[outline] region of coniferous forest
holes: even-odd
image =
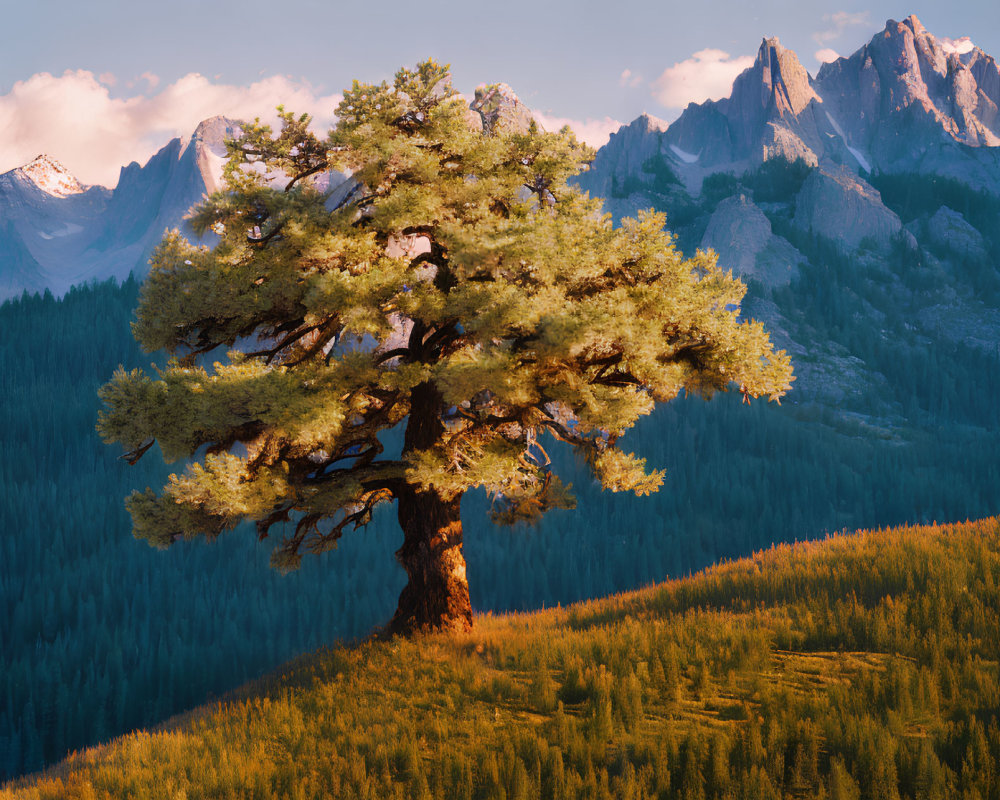
[[[131,489],[161,485],[172,467],[150,457],[130,468],[96,436],[97,389],[118,365],[148,367],[151,357],[140,352],[128,331],[139,288],[131,281],[79,287],[63,297],[27,296],[0,306],[0,383],[4,399],[0,424],[0,642],[0,777],[36,771],[72,750],[163,720],[322,644],[365,635],[389,618],[405,577],[391,555],[402,539],[392,513],[378,515],[368,528],[345,536],[338,551],[306,561],[299,571],[283,577],[267,568],[271,544],[242,529],[211,543],[182,543],[160,554],[132,538],[122,500]],[[833,341],[883,377],[853,394],[846,410],[791,393],[781,407],[761,401],[742,407],[739,396],[682,399],[662,407],[630,433],[628,446],[669,472],[661,492],[643,500],[601,493],[567,452],[548,448],[579,497],[576,511],[552,513],[538,528],[494,528],[486,518],[487,498],[473,496],[463,507],[472,601],[478,611],[540,608],[621,591],[784,542],[851,528],[907,522],[956,521],[998,512],[1000,472],[994,456],[1000,447],[1000,361],[996,352],[944,340],[929,345],[913,333],[889,278],[818,240],[800,237],[795,243],[812,264],[777,298],[818,341]],[[850,321],[871,307],[879,308],[891,338],[868,338]]]
[[[774,549],[651,588],[574,606],[508,617],[482,617],[472,633],[377,641],[313,653],[212,706],[201,707],[156,732],[139,732],[66,760],[54,770],[0,796],[14,800],[113,797],[453,798],[464,800],[550,798],[676,798],[698,800],[810,798],[897,799],[994,798],[1000,790],[997,651],[1000,646],[1000,521],[995,518],[973,523],[864,532]]]

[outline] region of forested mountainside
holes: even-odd
[[[906,429],[923,426],[919,413],[924,391],[940,392],[937,409],[949,417],[953,391],[967,395],[960,405],[980,403],[985,414],[993,381],[1000,337],[1000,197],[947,177],[909,173],[840,177],[850,188],[846,189],[800,159],[792,162],[777,158],[738,175],[719,172],[706,176],[699,196],[689,196],[664,160],[654,159],[638,174],[614,175],[610,205],[620,213],[650,205],[665,213],[682,249],[711,248],[720,254],[720,262],[741,276],[750,288],[743,314],[764,320],[772,334],[792,353],[797,368],[796,397],[798,403],[818,403],[845,418],[857,418],[906,436]],[[842,225],[854,238],[835,238],[816,221],[835,211],[815,204],[815,196],[829,182],[834,193],[868,192],[871,206],[854,210]],[[982,359],[983,370],[967,383],[955,386],[945,378],[954,352],[960,361]],[[895,232],[880,233],[879,219],[895,221]]]
[[[0,791],[5,800],[93,797],[500,798],[781,798],[993,798],[1000,789],[1000,719],[998,713],[1000,630],[1000,520],[967,524],[861,532],[814,543],[783,546],[684,579],[577,606],[509,617],[484,617],[470,634],[362,643],[309,655],[218,703],[197,709],[156,732],[138,732],[68,759],[47,774]]]
[[[365,586],[383,588],[395,544],[385,527],[345,542],[338,562],[306,564],[301,572],[283,579],[268,567],[269,548],[255,544],[253,535],[228,537],[210,546],[195,545],[159,554],[130,536],[130,520],[121,501],[134,488],[161,484],[168,473],[161,460],[128,467],[96,436],[97,389],[118,364],[150,364],[130,335],[129,323],[139,290],[135,281],[73,289],[60,301],[49,295],[28,297],[0,306],[0,390],[4,399],[0,409],[0,697],[0,776],[36,769],[67,751],[164,718],[333,638],[364,632],[385,619],[395,605],[391,589],[360,591]],[[359,587],[356,597],[343,587]]]
[[[58,301],[49,295],[26,297],[0,306],[0,382],[4,395],[0,479],[0,767],[7,776],[33,771],[72,750],[165,718],[321,644],[365,634],[389,618],[405,576],[391,556],[402,540],[392,513],[377,516],[370,528],[345,537],[338,551],[306,561],[301,571],[284,578],[267,569],[270,546],[243,529],[212,543],[185,543],[160,554],[132,538],[122,499],[132,488],[161,485],[169,468],[148,459],[130,468],[95,435],[96,389],[118,365],[149,365],[128,332],[138,286],[132,281],[80,287]],[[934,349],[917,340],[891,351],[876,338],[864,339],[886,368],[883,382],[859,385],[851,401],[863,408],[893,407],[909,417],[905,425],[798,397],[794,389],[782,407],[761,402],[741,407],[738,396],[681,400],[664,406],[629,435],[632,447],[669,473],[660,493],[640,500],[601,493],[558,447],[548,447],[579,495],[578,510],[554,514],[537,529],[494,528],[485,518],[486,499],[478,496],[463,509],[473,606],[479,610],[534,609],[620,591],[748,553],[770,544],[868,524],[963,519],[997,512],[1000,433],[997,352],[946,340]],[[873,298],[881,284],[854,261],[830,250],[830,266],[783,289],[816,329],[840,337],[857,336],[844,321],[865,286]],[[906,332],[907,316],[901,312],[897,325]]]
[[[850,528],[910,522],[953,521],[1000,513],[1000,224],[997,132],[995,62],[983,52],[950,53],[912,18],[888,26],[865,47],[811,78],[776,40],[765,40],[755,66],[737,80],[731,98],[692,107],[668,129],[644,116],[615,135],[580,180],[618,218],[650,206],[663,210],[683,252],[709,247],[749,285],[743,316],[759,318],[792,355],[797,379],[783,406],[682,398],[661,408],[629,434],[627,444],[668,473],[662,491],[644,499],[601,494],[567,453],[547,447],[579,498],[577,511],[553,513],[538,529],[493,529],[485,518],[486,498],[473,496],[463,509],[473,607],[479,610],[532,609],[621,591],[778,543]],[[169,469],[149,458],[129,469],[95,436],[96,391],[118,365],[149,366],[128,332],[138,287],[129,281],[77,287],[59,301],[48,295],[24,296],[0,306],[0,454],[0,777],[35,770],[68,751],[168,716],[322,643],[363,635],[389,618],[404,577],[391,555],[402,539],[391,511],[286,579],[267,570],[269,545],[240,530],[213,544],[187,543],[160,554],[131,539],[121,500],[132,488],[161,485]],[[21,210],[6,222],[0,283],[17,271],[48,285],[40,254],[58,255],[71,233],[130,256],[114,274],[123,276],[163,229],[208,187],[229,121],[215,120],[184,149],[178,140],[144,167],[126,167],[115,197],[85,192],[58,175],[59,197],[43,195],[36,172],[7,174],[0,192]],[[861,76],[878,90],[864,96],[878,115],[848,119]],[[911,123],[921,136],[903,136]]]

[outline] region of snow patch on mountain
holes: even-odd
[[[66,197],[84,192],[86,188],[64,167],[56,160],[45,154],[40,154],[29,163],[15,170],[15,172],[35,185],[40,190],[54,197]]]
[[[59,228],[49,231],[38,230],[38,234],[42,239],[49,240],[73,235],[82,232],[85,228],[81,225],[67,222],[66,224]]]
[[[871,164],[861,152],[847,143],[847,139],[841,127],[829,112],[825,111],[826,116],[834,129],[843,141],[849,152],[853,155],[860,165],[865,171],[870,173],[872,171]]]
[[[675,155],[683,162],[686,164],[691,164],[695,163],[699,160],[701,153],[695,154],[688,153],[674,144],[670,144],[670,148]]]

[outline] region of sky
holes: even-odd
[[[143,163],[174,136],[190,135],[200,120],[218,113],[237,118],[272,117],[275,105],[313,114],[318,129],[330,125],[340,92],[354,79],[377,83],[429,56],[451,65],[455,87],[470,95],[479,83],[507,82],[548,128],[570,124],[583,139],[599,147],[613,130],[644,112],[671,122],[688,103],[727,96],[734,76],[752,63],[763,36],[777,36],[814,76],[822,61],[853,53],[892,20],[915,14],[933,35],[957,40],[967,36],[988,53],[1000,58],[1000,4],[995,0],[908,0],[753,0],[602,0],[493,0],[351,0],[269,0],[88,0],[39,0],[5,5],[0,88],[0,172],[17,167],[44,152],[60,161],[83,182],[114,186],[121,166],[135,160]]]

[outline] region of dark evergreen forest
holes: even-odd
[[[211,698],[319,644],[365,635],[389,619],[405,577],[391,555],[402,540],[392,512],[380,514],[366,530],[345,536],[338,551],[306,562],[301,570],[283,578],[268,568],[269,541],[257,542],[251,530],[239,530],[210,543],[192,541],[159,553],[132,538],[122,500],[133,488],[160,487],[171,468],[151,454],[131,468],[96,436],[97,390],[118,365],[149,366],[128,331],[139,288],[132,281],[75,288],[63,299],[26,295],[0,309],[0,778],[36,770],[72,750],[157,721]],[[473,606],[480,611],[536,608],[598,596],[675,576],[779,542],[810,538],[840,529],[982,517],[1000,511],[1000,353],[943,338],[930,339],[912,326],[913,299],[933,273],[900,247],[873,269],[871,259],[845,255],[829,243],[793,230],[778,209],[771,221],[811,261],[792,285],[766,297],[753,285],[747,309],[764,300],[778,304],[800,343],[837,347],[877,376],[840,407],[794,389],[784,403],[741,405],[739,395],[682,399],[662,407],[627,436],[625,443],[669,473],[660,493],[648,498],[602,494],[568,452],[547,448],[579,497],[576,511],[553,513],[535,529],[493,527],[485,517],[486,497],[472,497],[463,509]],[[778,170],[758,176],[765,193],[802,177]],[[928,187],[920,185],[899,199],[910,204]],[[872,335],[873,308],[881,335]]]

